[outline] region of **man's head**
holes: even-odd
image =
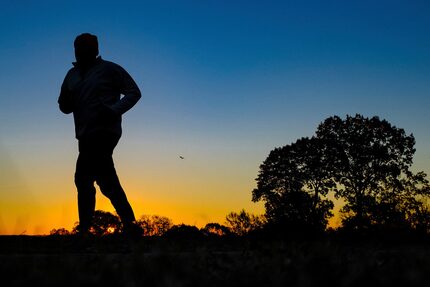
[[[93,35],[89,33],[84,33],[78,36],[77,36],[74,42],[75,55],[76,61],[80,64],[87,64],[92,62],[97,57],[99,53],[97,36]]]

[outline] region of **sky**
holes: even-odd
[[[77,35],[86,32],[98,35],[101,58],[118,63],[129,72],[141,89],[142,97],[138,104],[123,116],[123,136],[114,153],[115,166],[136,216],[157,214],[171,218],[175,224],[184,223],[201,227],[210,222],[224,223],[226,214],[243,209],[254,214],[264,214],[264,204],[250,201],[260,165],[272,149],[292,143],[299,138],[313,135],[319,123],[333,115],[344,116],[358,113],[368,117],[378,116],[416,136],[416,147],[413,169],[430,173],[430,96],[430,2],[425,0],[337,1],[304,0],[300,1],[125,1],[31,1],[1,0],[0,23],[0,234],[48,234],[51,229],[62,227],[69,229],[78,221],[76,195],[73,179],[76,159],[78,154],[72,116],[59,112],[57,101],[61,84],[74,59],[73,41]],[[96,209],[114,212],[110,202],[98,192]]]

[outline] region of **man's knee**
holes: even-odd
[[[107,197],[111,200],[118,201],[122,201],[124,198],[125,194],[119,182],[115,180],[103,180],[101,181],[97,181],[97,185],[98,184],[103,195]]]
[[[92,179],[92,177],[85,175],[81,175],[77,173],[75,175],[74,181],[77,188],[78,192],[83,191],[87,192],[89,191],[93,191],[94,187],[94,179]]]

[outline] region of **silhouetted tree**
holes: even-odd
[[[230,212],[226,217],[226,226],[235,234],[241,236],[253,231],[257,230],[262,228],[266,222],[265,216],[250,214],[243,209],[238,213],[234,212]]]
[[[207,223],[204,228],[201,229],[202,232],[206,235],[207,235],[226,236],[231,234],[231,230],[227,226],[219,224],[220,223]]]
[[[71,233],[70,231],[64,228],[60,228],[56,229],[52,229],[50,232],[50,235],[60,235],[58,236],[70,235]]]
[[[304,186],[302,189],[308,193],[312,198],[312,205],[310,222],[311,222],[313,226],[319,229],[323,229],[326,227],[328,220],[332,215],[331,211],[333,207],[333,202],[326,198],[328,192],[334,189],[335,185],[332,172],[330,159],[332,156],[329,145],[325,144],[324,140],[314,137],[309,138],[303,138],[296,141],[293,145],[296,151],[295,155],[298,159],[297,164],[297,170],[301,175]]]
[[[269,225],[282,226],[295,229],[311,229],[324,230],[327,224],[328,219],[332,214],[333,203],[325,197],[330,190],[334,188],[335,184],[328,165],[331,162],[327,160],[326,146],[319,138],[303,138],[290,145],[272,150],[261,166],[257,179],[257,188],[252,191],[253,199],[254,203],[261,200],[265,202],[266,215]]]
[[[95,235],[103,235],[115,233],[119,233],[121,230],[121,222],[118,216],[113,214],[112,213],[99,210],[96,210],[94,215],[92,229]]]
[[[376,200],[377,204],[372,216],[372,224],[379,226],[385,226],[391,228],[413,229],[414,230],[427,233],[430,229],[430,211],[427,202],[430,195],[430,186],[428,181],[424,172],[419,172],[415,174],[411,172],[407,172],[407,174],[403,174],[390,184],[381,187]]]
[[[172,220],[167,217],[156,215],[148,216],[150,215],[142,215],[140,219],[136,223],[143,229],[143,235],[146,236],[161,236],[173,226]]]
[[[100,210],[96,210],[93,218],[92,225],[89,231],[95,235],[100,236],[117,233],[121,232],[122,227],[120,220],[118,216],[111,213]],[[75,225],[71,233],[76,233],[80,225]]]
[[[184,224],[178,224],[180,225],[175,225],[173,226],[163,234],[163,236],[168,238],[183,239],[187,240],[188,239],[193,240],[197,239],[201,239],[203,237],[203,233],[195,226],[188,225]]]
[[[428,197],[429,193],[429,188],[425,173],[413,174],[409,169],[412,163],[415,140],[413,135],[406,135],[404,130],[391,125],[385,120],[381,120],[377,117],[366,118],[358,114],[341,119],[338,115],[329,118],[319,125],[316,134],[326,145],[333,177],[337,182],[335,194],[337,198],[343,198],[346,203],[342,209],[344,227],[356,229],[368,228],[376,224],[391,225],[399,226],[408,222],[416,224],[416,215],[423,214],[423,203],[418,196]]]

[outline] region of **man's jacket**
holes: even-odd
[[[66,114],[73,113],[75,125],[76,138],[79,139],[97,132],[106,132],[115,134],[121,136],[122,131],[121,124],[121,115],[134,106],[141,97],[141,92],[133,79],[122,67],[116,64],[102,59],[98,57],[92,66],[85,72],[75,62],[73,67],[68,72],[61,87],[61,91],[58,101],[60,110]]]

